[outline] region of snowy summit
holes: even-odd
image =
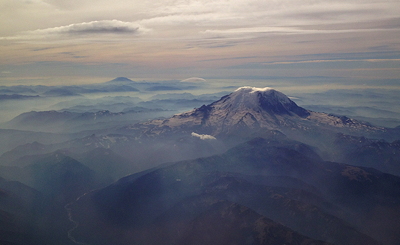
[[[256,109],[260,107],[266,106],[271,107],[269,106],[285,105],[289,105],[293,103],[287,96],[280,92],[270,87],[260,88],[244,86],[239,88],[226,97],[230,99],[223,101],[228,103],[221,103],[233,108],[243,108]]]

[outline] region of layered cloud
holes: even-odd
[[[95,21],[79,23],[72,24],[64,26],[43,29],[39,29],[32,31],[28,31],[24,32],[19,35],[12,37],[7,37],[3,39],[41,39],[67,37],[91,36],[111,34],[114,35],[137,35],[142,34],[148,30],[135,23],[119,21],[120,20],[102,20],[100,21]]]
[[[262,37],[268,35],[305,34],[305,35],[314,34],[355,33],[359,31],[376,31],[392,29],[399,29],[400,16],[397,10],[400,9],[400,1],[361,1],[357,0],[319,1],[308,0],[300,1],[283,0],[279,1],[251,0],[194,0],[136,1],[128,1],[116,0],[111,4],[107,1],[102,0],[96,1],[91,0],[83,2],[77,1],[55,1],[51,0],[43,1],[32,0],[17,4],[10,0],[6,0],[5,6],[13,6],[14,16],[20,14],[21,20],[15,19],[15,24],[25,19],[25,23],[38,22],[36,26],[47,26],[52,22],[40,23],[33,18],[28,21],[29,13],[23,10],[28,7],[37,11],[43,9],[38,19],[43,21],[60,17],[55,22],[61,22],[67,24],[54,27],[40,28],[33,30],[20,32],[2,39],[36,39],[54,37],[61,35],[75,38],[80,35],[121,34],[132,34],[137,35],[147,31],[146,27],[154,30],[152,38],[160,38],[186,41],[196,39],[248,39]],[[87,22],[68,22],[68,20],[81,20],[84,15],[86,19],[99,19],[100,15],[104,20],[99,20]]]
[[[319,1],[306,0],[302,1],[292,1],[286,0],[276,1],[254,0],[216,0],[212,1],[206,0],[188,0],[178,1],[174,0],[158,1],[128,1],[116,0],[111,4],[106,1],[56,1],[48,0],[45,6],[43,2],[31,0],[29,6],[15,5],[15,0],[5,5],[14,5],[16,13],[21,12],[23,7],[36,8],[45,8],[48,14],[42,14],[39,19],[48,18],[54,18],[54,12],[67,23],[70,14],[70,19],[82,19],[82,15],[87,19],[98,19],[98,15],[103,15],[103,19],[118,19],[129,20],[129,22],[105,20],[79,23],[50,28],[41,28],[29,34],[43,32],[76,34],[123,33],[135,33],[139,30],[137,22],[161,32],[176,30],[182,33],[190,33],[194,30],[200,33],[217,33],[221,35],[231,35],[241,33],[267,33],[272,34],[281,33],[308,34],[315,30],[353,31],[360,28],[360,23],[366,23],[370,26],[375,23],[385,21],[379,26],[372,29],[386,28],[398,28],[400,1],[361,1],[357,0]],[[339,28],[325,25],[339,25],[343,25]],[[28,18],[29,14],[25,13],[23,17]],[[170,27],[165,29],[166,24]],[[49,11],[52,7],[55,10]],[[16,19],[14,23],[20,21]]]

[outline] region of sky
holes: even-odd
[[[375,0],[304,0],[300,1],[284,0],[112,0],[0,0],[0,85],[31,84],[41,84],[46,85],[66,83],[70,84],[102,82],[121,76],[142,80],[185,79],[191,77],[199,77],[211,81],[215,79],[255,80],[272,79],[298,81],[323,81],[344,84],[351,82],[371,86],[400,86],[400,0]]]

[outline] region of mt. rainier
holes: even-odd
[[[260,129],[285,131],[289,130],[298,129],[307,131],[311,130],[316,126],[335,131],[340,130],[350,131],[359,130],[373,132],[384,131],[384,129],[376,127],[345,117],[340,117],[307,110],[299,106],[285,95],[278,91],[268,87],[263,88],[247,87],[240,87],[232,93],[223,97],[219,100],[208,105],[204,105],[191,111],[175,115],[169,119],[161,120],[154,120],[148,123],[149,128],[146,130],[146,134],[159,134],[176,132],[189,133],[193,132],[209,134],[214,136],[241,133],[253,132]]]

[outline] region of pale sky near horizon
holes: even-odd
[[[51,84],[68,81],[72,83],[102,81],[119,76],[141,79],[184,79],[190,77],[229,79],[255,79],[287,77],[298,78],[316,77],[376,81],[377,87],[383,80],[397,86],[400,79],[400,1],[346,0],[327,1],[309,0],[296,1],[282,0],[143,0],[139,1],[133,0],[0,0],[0,85],[21,84]]]

